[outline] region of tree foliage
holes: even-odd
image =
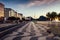
[[[45,15],[49,18],[51,19],[49,20],[52,20],[56,18],[57,17],[57,13],[55,12],[50,12],[52,13],[49,12]]]
[[[40,16],[39,19],[41,21],[46,21],[48,19],[44,16]]]
[[[10,17],[6,20],[12,20],[12,21],[17,19],[15,18],[17,17]]]

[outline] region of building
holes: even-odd
[[[21,21],[23,17],[23,14],[19,13],[18,12],[17,17],[19,17]]]
[[[30,15],[29,17],[25,17],[25,20],[31,21],[33,19]]]
[[[0,17],[4,17],[4,4],[0,3]]]
[[[14,10],[10,8],[5,8],[5,11],[4,15],[6,18],[10,17],[14,16],[12,17],[17,17],[17,12]]]
[[[16,11],[14,16],[17,17],[17,13],[18,14]]]
[[[14,10],[10,8],[5,8],[5,13],[4,14],[5,18],[12,17],[12,16],[15,17],[21,18],[19,19],[22,20],[23,14],[19,13],[18,13]]]

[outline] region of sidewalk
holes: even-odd
[[[17,23],[12,24],[14,23],[3,23],[5,24],[0,24],[0,28],[12,25],[15,25]]]
[[[7,23],[3,24],[0,24],[0,32],[4,31],[5,30],[13,27],[17,25],[16,23]]]

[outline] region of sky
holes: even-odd
[[[3,3],[4,4],[6,8],[11,8],[18,12],[18,13],[22,13],[23,15],[27,17],[28,16],[32,16],[33,18],[35,14],[35,18],[39,18],[39,16],[44,15],[45,16],[47,12],[51,12],[54,11],[58,13],[60,12],[60,0],[0,0],[0,3]]]

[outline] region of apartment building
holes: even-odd
[[[4,15],[6,18],[10,17],[14,16],[12,17],[17,17],[17,12],[14,10],[10,8],[5,8]]]
[[[4,12],[5,18],[12,17],[12,16],[15,17],[19,17],[22,21],[23,14],[19,13],[18,13],[14,10],[10,8],[5,8],[5,14]]]
[[[4,17],[4,4],[0,3],[0,17]]]
[[[23,17],[23,14],[19,13],[18,12],[17,17],[19,17],[21,21]]]

